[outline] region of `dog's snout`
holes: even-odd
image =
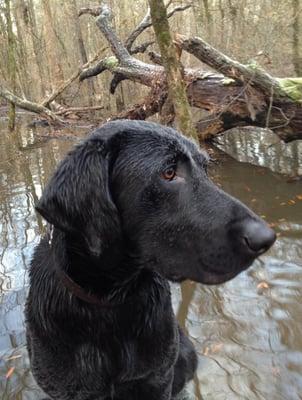
[[[241,223],[241,230],[240,234],[243,239],[243,243],[247,250],[254,252],[256,255],[260,255],[268,250],[276,240],[276,234],[264,221],[260,221],[252,219],[250,220],[246,220]]]

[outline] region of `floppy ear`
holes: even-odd
[[[109,188],[109,163],[110,155],[108,143],[99,137],[92,137],[87,141],[77,146],[61,163],[45,189],[36,209],[47,221],[59,229],[72,234],[82,235],[90,252],[98,257],[105,249],[119,240],[121,235],[120,222],[117,209],[112,200]]]

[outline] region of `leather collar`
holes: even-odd
[[[118,304],[111,303],[108,301],[102,300],[96,295],[88,292],[69,277],[64,271],[56,269],[56,273],[64,287],[77,298],[87,303],[104,307],[112,307],[117,305]]]
[[[104,307],[115,307],[121,303],[109,302],[108,300],[102,299],[96,295],[88,292],[78,284],[69,277],[67,273],[60,269],[55,266],[55,271],[58,277],[65,288],[73,295],[79,299],[87,303]],[[54,226],[48,223],[47,229],[48,239],[49,246],[52,247],[53,235]]]

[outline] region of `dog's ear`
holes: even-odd
[[[120,240],[121,233],[119,215],[110,193],[109,174],[111,155],[108,141],[98,138],[92,138],[76,147],[61,163],[45,189],[35,209],[50,223],[62,230],[71,234],[82,235],[91,254],[98,256],[107,248]]]

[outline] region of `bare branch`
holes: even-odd
[[[113,53],[118,59],[121,62],[129,60],[131,57],[128,51],[124,46],[117,36],[113,29],[111,25],[112,14],[110,9],[107,5],[101,6],[101,11],[100,15],[96,19],[96,23],[99,28],[110,45],[111,49]]]
[[[64,122],[51,111],[47,108],[42,105],[32,102],[26,99],[21,98],[17,96],[11,92],[0,85],[0,96],[19,107],[26,110],[39,114],[44,116],[53,122],[60,123],[58,124],[63,124]]]
[[[148,7],[148,10],[142,21],[139,24],[128,37],[125,43],[126,50],[127,49],[131,54],[135,54],[135,53],[131,51],[132,46],[137,37],[148,28],[152,26],[152,23],[150,14],[150,10]],[[173,9],[171,11],[167,12],[167,16],[168,18],[172,17],[175,13],[183,11],[193,6],[190,4],[186,5],[182,6],[177,6]],[[171,3],[169,2],[167,6],[168,8]]]
[[[142,103],[135,105],[129,109],[110,119],[112,120],[119,119],[133,119],[144,120],[160,111],[160,110],[167,98],[167,91],[160,88],[159,86],[155,85],[152,89],[150,94],[144,99]]]
[[[252,65],[253,66],[244,65],[230,58],[219,51],[200,38],[197,37],[193,38],[187,38],[181,35],[177,35],[176,41],[183,49],[192,54],[198,59],[228,77],[242,81],[242,80],[249,81],[256,87],[261,90],[270,97],[272,88],[274,89],[274,93],[279,96],[285,95],[277,80],[259,67]]]
[[[56,115],[65,115],[71,113],[85,113],[93,111],[97,111],[102,109],[105,107],[103,106],[90,106],[86,107],[73,107],[60,109],[60,110],[56,112]]]
[[[188,5],[181,6],[177,6],[173,9],[167,13],[167,17],[169,18],[173,16],[175,13],[179,12],[184,11],[192,7],[192,4],[186,4]]]
[[[79,80],[82,81],[93,76],[95,76],[101,73],[107,69],[106,63],[106,59],[102,59],[95,65],[89,68],[84,69],[80,74],[79,76]]]
[[[149,41],[147,42],[137,46],[133,49],[130,52],[131,55],[141,53],[145,53],[145,52],[149,46],[153,45],[156,42],[152,41]]]
[[[79,17],[85,14],[88,14],[97,17],[101,12],[101,7],[99,6],[97,7],[85,7],[80,9],[78,15]]]
[[[115,73],[110,85],[110,93],[113,94],[115,93],[116,89],[121,82],[127,79],[123,74],[117,73]]]
[[[131,48],[134,42],[141,33],[145,30],[152,25],[151,20],[150,11],[149,7],[148,10],[146,14],[142,20],[139,24],[131,33],[128,37],[125,43],[125,46],[128,51],[131,51]]]
[[[157,53],[153,51],[150,51],[148,54],[148,55],[150,59],[153,63],[158,65],[162,65],[162,62],[160,54]]]
[[[71,77],[60,85],[57,89],[52,92],[52,94],[42,101],[41,105],[48,107],[50,103],[56,99],[59,95],[63,93],[66,89],[68,87],[79,77],[80,77],[80,81],[82,81],[81,76],[85,70],[86,71],[87,71],[87,67],[99,57],[101,52],[105,51],[108,47],[107,46],[104,48],[90,60],[80,68],[76,71],[75,71]]]

